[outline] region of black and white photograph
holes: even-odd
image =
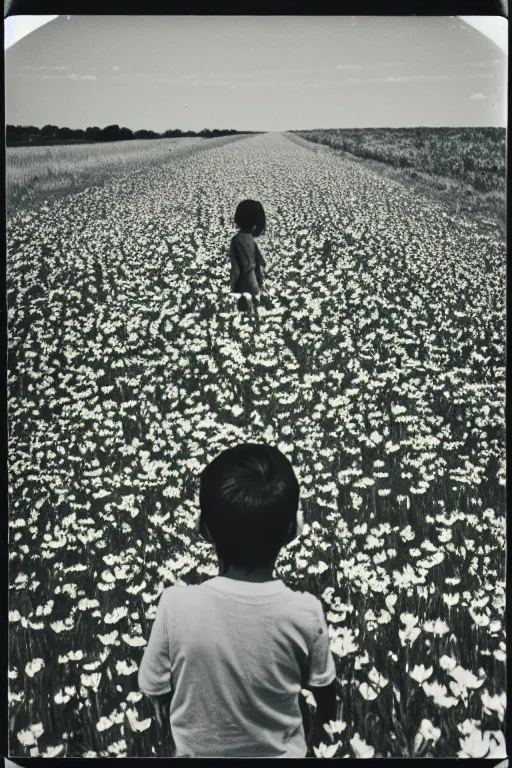
[[[506,343],[506,214],[508,21],[500,16],[102,15],[11,16],[4,20],[8,460],[8,757],[15,758],[507,758],[505,347]]]

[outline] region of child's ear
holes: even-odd
[[[208,543],[213,544],[213,539],[207,525],[202,518],[199,518],[198,529],[200,534]]]
[[[287,539],[287,543],[290,543],[301,535],[303,530],[303,517],[302,510],[298,508],[296,519],[290,526],[289,533]]]

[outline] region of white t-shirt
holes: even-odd
[[[309,686],[326,686],[335,679],[334,661],[330,651],[328,632],[320,601],[310,594],[291,590],[280,580],[261,583],[242,582],[218,576],[196,586],[175,586],[165,589],[161,597],[149,640],[138,673],[139,688],[145,695],[156,696],[171,692],[170,723],[178,757],[305,757],[307,750],[298,698],[301,688]]]

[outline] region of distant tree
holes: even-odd
[[[159,134],[153,131],[149,130],[142,129],[137,131],[134,134],[134,138],[139,139],[152,139],[159,138]]]
[[[8,125],[6,127],[6,142],[16,142],[21,140],[23,135],[22,130],[21,132],[20,126]]]
[[[41,130],[41,136],[51,139],[55,138],[58,134],[59,129],[58,126],[49,124],[44,126]]]
[[[90,141],[102,141],[102,131],[99,127],[95,126],[96,127],[87,127],[85,131],[85,138]]]
[[[61,127],[63,128],[59,128],[57,134],[57,138],[64,140],[68,140],[73,138],[73,130],[68,127]]]
[[[126,127],[123,127],[119,129],[119,140],[130,140],[134,138],[134,134],[133,134],[132,130]]]
[[[120,129],[119,125],[115,124],[111,125],[105,127],[101,132],[101,140],[106,141],[114,141],[119,140]]]

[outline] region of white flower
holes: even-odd
[[[335,721],[331,721],[323,725],[324,729],[332,739],[334,736],[334,734],[339,734],[343,732],[347,727],[347,723],[340,720]]]
[[[329,569],[328,568],[329,566],[324,562],[320,560],[316,565],[312,565],[308,567],[308,572],[312,574],[320,574],[324,572]]]
[[[420,685],[421,684],[426,681],[432,675],[433,671],[433,667],[426,668],[422,663],[421,665],[415,665],[414,669],[409,672],[410,677],[417,681]]]
[[[475,728],[468,737],[460,739],[461,749],[458,754],[458,758],[483,758],[488,757],[491,750],[491,732],[487,731],[483,733],[480,729]],[[496,757],[506,757],[506,750],[504,754],[494,755]]]
[[[399,637],[402,645],[405,646],[408,642],[412,646],[417,638],[421,633],[420,627],[415,627],[411,625],[407,625],[405,630],[399,630]]]
[[[358,650],[359,646],[354,641],[353,636],[350,630],[342,627],[341,633],[331,642],[330,648],[333,653],[341,657],[343,657]]]
[[[369,680],[377,686],[377,687],[382,688],[386,686],[388,682],[386,678],[379,673],[374,666],[368,674]]]
[[[359,733],[356,733],[352,739],[350,739],[350,743],[355,754],[356,758],[373,758],[375,750],[372,746],[367,745],[365,741],[360,737]]]
[[[122,638],[124,642],[133,647],[138,647],[146,645],[147,641],[143,637],[139,636],[135,637],[131,637],[126,634],[122,634]]]
[[[37,739],[41,737],[44,732],[44,729],[42,723],[38,723],[30,726],[27,730],[19,732],[17,735],[17,737],[21,744],[25,746],[31,746],[35,744]]]
[[[25,673],[30,677],[32,677],[44,667],[44,662],[42,658],[37,658],[26,664],[25,669]]]
[[[315,699],[312,693],[307,689],[303,689],[302,688],[301,693],[305,700],[308,705],[314,709],[318,708],[317,707],[317,704]]]
[[[441,734],[441,729],[434,727],[430,720],[426,719],[423,719],[420,726],[419,732],[423,736],[425,740],[433,740],[435,743],[440,738]]]
[[[123,661],[118,661],[116,664],[116,672],[120,675],[127,676],[134,673],[138,670],[137,664],[134,662],[130,665]]]
[[[110,728],[114,723],[108,718],[104,716],[102,716],[96,725],[97,730],[101,732]]]
[[[387,595],[385,598],[385,603],[389,611],[393,613],[394,612],[394,608],[398,599],[398,595],[392,593],[392,594]]]
[[[127,709],[126,713],[130,726],[133,731],[140,732],[146,730],[150,727],[152,721],[151,718],[141,721],[138,720],[137,716],[137,712],[133,709]]]
[[[368,664],[370,660],[370,659],[366,650],[363,656],[358,656],[356,657],[354,666],[357,670],[362,668],[362,665]]]
[[[449,594],[451,593],[447,593],[443,594],[443,601],[450,607],[459,603],[460,599],[460,595],[459,593]]]
[[[81,677],[81,683],[84,687],[88,687],[92,688],[94,692],[97,692],[101,678],[101,672],[97,672],[99,673],[94,673],[90,675],[82,674]]]
[[[127,695],[127,701],[132,703],[136,703],[136,702],[141,700],[142,698],[142,693],[133,691]]]
[[[434,727],[430,720],[424,718],[416,735],[414,744],[416,752],[424,741],[433,741],[434,745],[439,739],[441,735],[441,729]]]
[[[365,682],[362,682],[359,687],[359,691],[363,697],[367,700],[373,700],[377,698],[378,694],[373,687],[369,685]]]
[[[54,701],[58,704],[64,704],[70,701],[71,696],[64,694],[61,690],[57,692],[54,697]]]
[[[78,609],[82,611],[84,611],[88,609],[89,608],[95,608],[100,606],[99,601],[95,599],[90,600],[86,598],[84,598],[78,602]]]
[[[449,626],[443,621],[439,619],[434,620],[436,621],[428,621],[424,623],[423,628],[426,632],[436,635],[443,635],[450,631]]]
[[[64,745],[63,744],[53,747],[49,747],[46,751],[42,753],[42,757],[50,758],[55,757],[56,757],[61,754],[64,749]]]
[[[490,749],[489,753],[487,757],[489,758],[498,759],[507,758],[507,749],[504,734],[500,731],[490,731]]]
[[[487,689],[481,693],[481,697],[482,703],[484,707],[484,711],[489,714],[496,712],[501,720],[503,721],[505,713],[506,701],[507,701],[506,692],[504,692],[500,695],[496,694],[493,696],[490,695]]]
[[[462,735],[466,736],[471,734],[476,727],[477,729],[481,722],[473,719],[466,719],[466,720],[458,724],[457,729]]]
[[[442,707],[448,708],[457,704],[458,702],[458,698],[449,697],[446,686],[440,684],[434,681],[433,683],[424,682],[422,685],[423,689],[427,696],[433,698],[435,704]]]
[[[36,739],[34,735],[31,730],[26,730],[18,732],[17,737],[19,742],[24,746],[30,746],[36,744]]]
[[[455,668],[451,669],[449,673],[459,684],[472,689],[481,687],[486,677],[479,679],[470,671],[466,670],[460,666],[456,666]]]
[[[333,744],[328,746],[323,743],[320,743],[318,748],[313,746],[314,753],[317,758],[333,758],[338,748],[338,743]]]
[[[444,655],[439,658],[439,663],[442,669],[447,670],[452,670],[457,666],[457,662],[449,656]]]
[[[415,534],[412,530],[411,526],[407,525],[400,533],[401,538],[405,541],[410,541],[414,539],[415,538]]]
[[[104,623],[111,624],[116,623],[128,615],[128,610],[125,606],[116,608],[112,613],[104,615]]]

